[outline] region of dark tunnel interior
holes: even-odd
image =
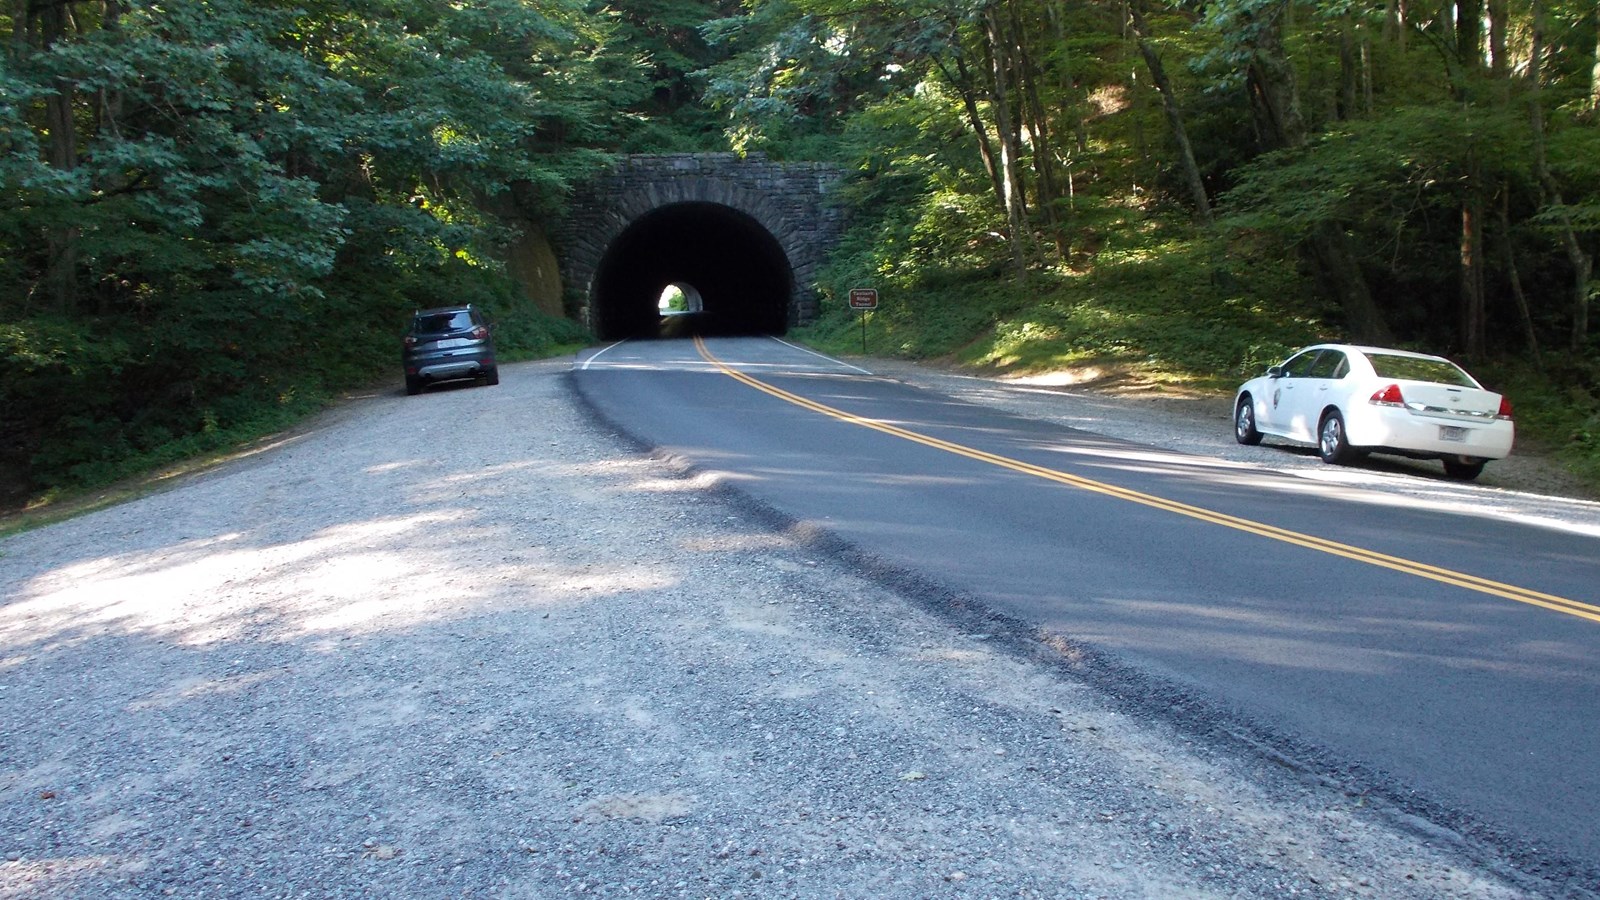
[[[795,280],[788,259],[778,240],[753,218],[730,207],[708,202],[687,202],[660,207],[630,224],[608,247],[595,273],[590,296],[591,322],[601,340],[706,334],[784,334]],[[699,293],[703,311],[664,319],[658,306],[663,290],[674,284],[690,286]]]

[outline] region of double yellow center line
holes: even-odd
[[[725,375],[766,394],[829,417],[943,451],[1027,475],[1333,555],[1593,621],[1600,622],[1600,607],[1346,544],[1221,513],[1055,470],[922,434],[881,421],[860,417],[781,389],[731,367],[713,356],[701,338],[695,337],[695,345],[702,358]]]

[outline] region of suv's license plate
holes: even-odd
[[[1439,440],[1449,442],[1464,442],[1467,440],[1469,429],[1463,427],[1451,426],[1440,426],[1440,431]]]

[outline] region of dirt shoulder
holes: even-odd
[[[1250,754],[1237,754],[1118,708],[1055,662],[935,603],[891,589],[805,534],[776,527],[714,477],[643,456],[574,407],[562,361],[504,366],[501,386],[362,397],[293,439],[155,494],[0,540],[0,895],[33,897],[276,896],[1022,897],[1527,897],[1551,892],[1443,832],[1398,820],[1360,796]]]

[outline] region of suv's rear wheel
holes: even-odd
[[[489,368],[485,377],[485,383],[488,385],[499,385],[499,379],[498,370],[497,366]]]
[[[423,383],[421,379],[413,376],[406,376],[406,391],[408,395],[418,395],[423,389]]]

